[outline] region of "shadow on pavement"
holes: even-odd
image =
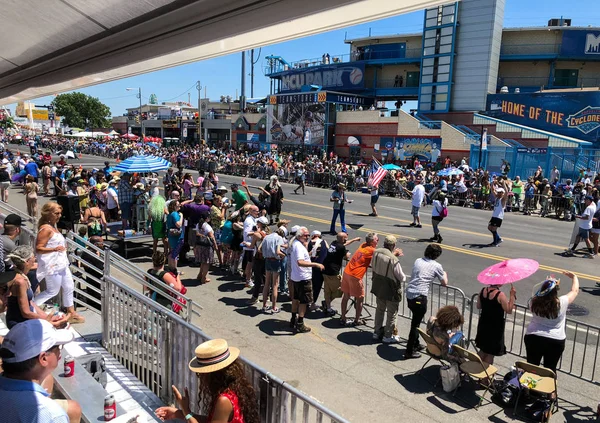
[[[245,289],[244,283],[240,281],[230,281],[232,282],[221,283],[218,287],[218,291],[223,292],[232,292],[241,291]],[[218,281],[224,280],[222,279],[218,279]]]
[[[329,329],[346,329],[349,327],[340,325],[340,318],[337,316],[334,317],[321,322],[322,326]]]
[[[397,224],[392,225],[395,227],[404,228],[411,228],[414,227],[409,225],[411,224],[403,224],[405,225]],[[415,229],[419,229],[421,228],[417,228]]]
[[[490,248],[495,247],[491,244],[479,244],[471,243],[467,243],[462,245],[463,247],[474,248],[482,249],[485,248]]]
[[[185,278],[187,279],[182,279],[181,281],[184,286],[189,288],[192,287],[197,287],[203,285],[201,281],[195,278]]]
[[[399,349],[397,344],[393,345],[381,344],[376,347],[378,356],[383,359],[389,362],[393,362],[402,361],[406,349]]]
[[[223,297],[218,300],[228,306],[232,306],[236,308],[242,308],[251,307],[248,303],[248,299],[240,298]]]
[[[407,391],[416,394],[423,394],[433,392],[434,390],[433,386],[427,380],[436,380],[439,374],[439,368],[436,368],[434,372],[429,371],[433,368],[425,368],[419,376],[414,372],[394,375],[394,377],[398,383],[404,387]]]
[[[262,320],[258,325],[259,330],[266,334],[270,336],[294,336],[293,330],[291,329],[287,320],[271,319]]]
[[[339,341],[352,346],[360,346],[371,345],[373,344],[372,337],[372,332],[356,331],[349,331],[341,333],[336,337]]]
[[[596,296],[600,296],[600,288],[581,288],[581,291]]]

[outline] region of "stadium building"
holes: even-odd
[[[344,40],[350,50],[343,54],[323,53],[319,58],[291,61],[282,56],[266,56],[265,72],[271,79],[271,95],[268,100],[266,142],[272,146],[291,144],[334,150],[342,157],[380,157],[383,161],[399,160],[418,155],[427,160],[448,156],[454,159],[484,150],[482,164],[495,165],[487,161],[489,153],[495,149],[504,149],[506,160],[521,160],[512,153],[535,155],[530,161],[546,160],[551,165],[549,149],[578,156],[567,160],[567,164],[579,160],[579,166],[593,167],[597,161],[595,149],[600,147],[600,27],[577,27],[568,19],[549,19],[545,26],[520,28],[503,28],[505,0],[465,0],[425,10],[423,33],[376,36]],[[398,109],[407,101],[417,101],[416,109],[408,113]],[[581,162],[581,153],[588,157]]]

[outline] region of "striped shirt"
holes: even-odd
[[[420,258],[415,261],[412,272],[410,281],[406,289],[406,298],[410,300],[420,296],[428,296],[431,283],[437,278],[440,282],[444,276],[444,271],[442,265],[435,261],[425,258]]]
[[[43,387],[34,382],[30,381],[12,379],[0,376],[0,404],[2,404],[2,421],[18,423],[69,423],[69,419],[66,413],[57,402],[51,399]]]

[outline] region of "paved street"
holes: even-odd
[[[434,391],[424,379],[413,374],[426,360],[401,361],[405,345],[387,346],[372,343],[370,329],[341,328],[335,319],[324,318],[319,311],[306,317],[313,330],[310,334],[293,336],[288,327],[290,303],[285,301],[280,315],[263,315],[258,308],[245,305],[249,297],[241,282],[217,273],[210,284],[199,286],[193,278],[198,269],[182,268],[189,295],[203,306],[202,316],[193,322],[212,336],[224,337],[240,348],[245,356],[306,392],[352,421],[359,422],[375,421],[388,422],[402,420],[421,422],[510,420],[499,407],[490,404],[479,411],[465,409],[465,405],[438,389]],[[500,232],[505,242],[499,247],[486,247],[491,241],[491,235],[485,228],[492,212],[451,207],[441,227],[444,252],[439,261],[448,273],[450,284],[459,288],[469,297],[481,289],[475,277],[483,268],[506,258],[528,257],[539,260],[541,267],[535,275],[517,285],[518,304],[526,304],[534,285],[549,274],[558,274],[561,269],[568,269],[580,274],[582,291],[576,302],[582,312],[590,312],[575,318],[595,325],[600,315],[596,302],[600,289],[596,289],[598,263],[593,260],[580,258],[565,258],[558,255],[567,246],[572,230],[571,223],[507,213]],[[424,228],[410,228],[410,201],[381,197],[378,204],[379,217],[370,217],[369,195],[348,193],[355,203],[348,205],[347,222],[350,236],[365,236],[367,232],[375,231],[381,235],[394,234],[404,252],[403,265],[405,273],[410,273],[413,261],[421,256],[432,232],[429,224],[430,208],[424,208]],[[328,231],[331,214],[328,189],[307,188],[306,195],[293,195],[293,185],[284,184],[284,217],[309,228]],[[572,378],[561,373],[560,378],[564,386],[561,394],[577,405],[565,403],[564,420],[572,421],[573,416],[583,421],[597,404],[598,387],[586,382],[574,382]],[[21,210],[25,210],[24,196],[14,187],[8,202]],[[79,161],[86,167],[101,167],[104,159],[100,157],[85,157]],[[472,387],[459,390],[458,397],[473,404]],[[501,373],[505,373],[515,357],[509,355],[500,360]],[[408,329],[407,319],[399,318],[400,336],[405,340]],[[132,260],[145,269],[149,266],[149,257],[140,257]],[[219,175],[221,183],[239,182],[241,178]],[[424,373],[430,379],[435,381],[437,374],[435,370]],[[250,187],[267,182],[246,179]],[[565,291],[570,288],[566,281]],[[339,309],[339,299],[335,305]]]

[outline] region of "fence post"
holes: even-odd
[[[101,290],[101,305],[102,327],[102,344],[106,347],[109,340],[108,332],[109,328],[109,317],[108,315],[110,307],[109,304],[109,297],[106,293],[107,278],[110,276],[110,250],[107,246],[105,250],[103,275],[102,279]],[[113,351],[110,348],[109,351]]]

